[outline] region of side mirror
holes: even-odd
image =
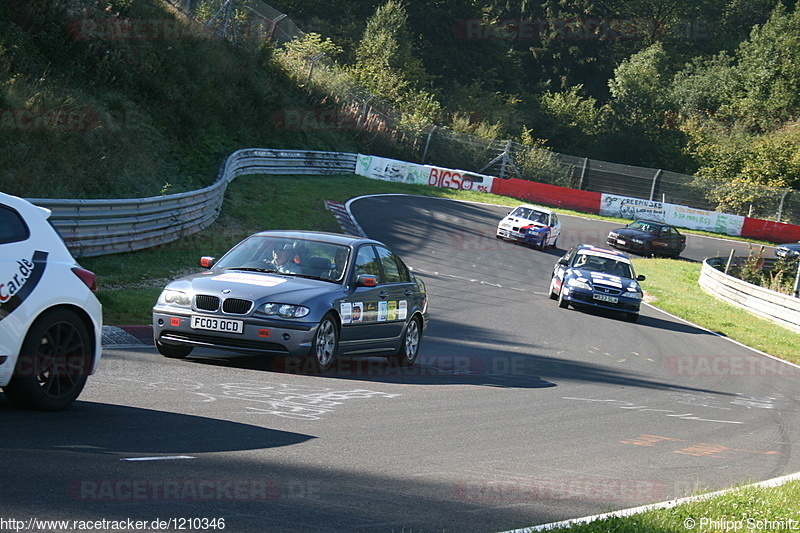
[[[357,277],[356,282],[357,287],[374,287],[378,285],[378,281],[376,276],[367,274],[362,274]]]
[[[208,256],[204,256],[200,258],[200,262],[199,263],[201,267],[206,268],[212,268],[215,262],[215,258],[213,257]]]
[[[638,281],[643,281],[647,278],[643,275],[638,275],[636,279]]]

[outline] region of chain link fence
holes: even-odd
[[[337,107],[338,121],[348,123],[372,154],[508,178],[518,178],[584,190],[632,197],[800,225],[800,195],[798,191],[737,183],[726,183],[668,171],[607,162],[556,153],[540,147],[524,145],[516,141],[484,138],[433,125],[423,126],[405,124],[401,113],[354,82],[346,70],[325,54],[300,54],[290,43],[299,41],[307,35],[285,14],[260,0],[168,0],[176,7],[221,38],[232,41],[241,46],[257,49],[270,40],[275,47],[275,57],[299,85],[317,93],[328,95],[327,104]]]

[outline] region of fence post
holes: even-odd
[[[276,29],[277,31],[277,26],[280,21],[281,21],[288,16],[286,14],[282,14],[277,17],[271,21],[271,27],[268,36],[268,40],[273,40]]]
[[[583,190],[584,181],[586,173],[588,169],[589,163],[589,161],[588,157],[585,157],[580,176],[580,179],[578,188],[579,190]]]
[[[437,127],[436,125],[432,125],[431,130],[429,131],[421,160],[421,164],[424,164],[427,153],[429,146],[430,141],[433,134]]]
[[[658,169],[655,174],[652,181],[651,188],[650,196],[649,201],[653,201],[657,184],[659,178],[662,173],[662,169]]]
[[[790,193],[791,189],[787,188],[786,190],[781,197],[781,198],[777,214],[776,222],[781,222],[782,217],[782,213],[786,196]]]
[[[306,84],[308,92],[312,91],[310,86],[312,78],[315,65],[317,61],[325,55],[325,52],[321,52],[311,58],[311,63]]]

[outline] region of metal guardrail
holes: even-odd
[[[50,219],[75,257],[86,257],[138,250],[168,243],[198,232],[212,224],[219,215],[228,183],[238,176],[258,174],[283,175],[328,175],[355,172],[357,154],[290,150],[244,149],[233,153],[226,159],[214,184],[200,190],[156,197],[129,199],[87,200],[47,199],[28,198],[30,202],[52,210]]]
[[[706,259],[703,263],[699,279],[699,284],[701,288],[715,297],[739,307],[757,316],[764,318],[796,332],[800,333],[800,299],[755,285],[726,274],[719,269],[723,270],[728,258],[717,257]]]

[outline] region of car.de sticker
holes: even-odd
[[[389,302],[388,303],[388,320],[392,321],[397,320],[397,302],[395,301],[391,301]]]
[[[383,301],[378,302],[378,306],[377,321],[386,321],[388,312],[388,302]]]
[[[399,301],[399,302],[397,319],[401,320],[405,320],[407,317],[407,302],[408,301],[404,300]]]

